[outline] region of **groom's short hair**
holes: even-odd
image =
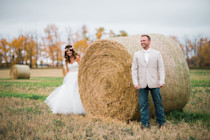
[[[145,34],[141,35],[141,37],[146,37],[150,40],[151,40],[150,36]]]

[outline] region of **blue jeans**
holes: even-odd
[[[155,114],[157,119],[157,123],[160,123],[158,124],[163,125],[165,122],[165,115],[162,103],[162,100],[160,92],[160,88],[149,88],[147,85],[147,87],[143,89],[139,89],[139,101],[141,117],[141,121],[143,126],[149,126],[150,124],[149,120],[150,116],[149,111],[148,94],[148,93],[150,89],[153,101],[155,108]]]

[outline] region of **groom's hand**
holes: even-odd
[[[165,85],[163,84],[159,84],[159,88],[163,87]]]
[[[135,89],[140,89],[140,86],[138,85],[134,85]]]

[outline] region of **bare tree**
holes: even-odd
[[[36,60],[36,68],[38,68],[38,64],[39,54],[40,47],[39,49],[40,46],[39,45],[38,36],[36,32],[35,34],[35,38],[36,52],[35,58]]]
[[[199,42],[198,51],[198,63],[200,69],[201,67],[201,58],[202,60],[201,52],[203,44],[203,39],[201,38]]]
[[[70,28],[66,28],[67,36],[67,43],[69,44],[73,44],[74,43],[73,34],[71,28],[69,27]]]

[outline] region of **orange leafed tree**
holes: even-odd
[[[4,38],[0,40],[0,63],[2,64],[3,61],[5,61],[6,65],[9,61],[10,54],[9,56],[10,48],[10,44],[11,43],[7,42],[8,41]]]
[[[197,48],[198,55],[197,60],[199,67],[199,68],[204,67],[210,67],[210,61],[209,63],[210,57],[210,41],[206,38],[201,38],[198,43],[199,44]]]
[[[38,60],[41,64],[45,63],[52,65],[53,67],[62,65],[63,59],[63,54],[61,46],[65,43],[61,41],[58,27],[52,24],[47,26],[44,30],[44,36],[39,36],[42,40],[41,42],[38,38],[38,35],[35,33],[26,34],[22,34],[10,40],[3,38],[0,39],[0,67],[3,68],[8,67],[14,64],[27,64],[31,67],[38,66]],[[179,41],[175,35],[170,37],[178,42],[186,58],[189,67],[206,68],[210,68],[210,53],[209,55],[210,49],[210,43],[209,38],[202,37],[202,35],[198,35],[191,39],[185,37],[183,41]],[[90,34],[86,25],[83,25],[80,30],[76,31],[77,32],[72,32],[71,28],[66,28],[67,33],[66,37],[67,41],[65,44],[73,44],[76,51],[81,55],[83,54],[90,43],[98,39],[101,39],[106,37],[110,37],[127,36],[127,31],[121,30],[117,33],[110,29],[106,34],[104,27],[98,27],[94,33]]]
[[[127,32],[126,32],[122,30],[121,30],[119,34],[116,36],[128,36]]]
[[[36,48],[36,43],[34,39],[33,35],[29,36],[26,37],[27,41],[25,45],[26,45],[26,50],[25,48],[26,53],[25,60],[26,58],[26,63],[27,65],[28,61],[31,68],[34,66],[35,66],[36,62],[36,59],[35,58],[37,49]]]
[[[35,39],[34,41],[32,34],[31,36],[27,35],[21,35],[17,38],[14,38],[11,43],[10,46],[11,51],[9,52],[13,52],[10,54],[13,56],[13,60],[12,60],[11,64],[30,64],[28,65],[32,68],[35,64],[36,60],[35,62],[36,48],[36,44]]]
[[[210,53],[209,55],[210,49],[210,42],[208,38],[202,38],[199,36],[191,40],[186,38],[185,37],[184,44],[181,44],[175,36],[169,36],[173,39],[179,43],[182,50],[186,58],[187,62],[190,68],[191,67],[204,68],[209,68],[210,66],[210,61],[209,63],[210,57]]]
[[[203,67],[209,67],[210,65],[210,40],[207,40],[207,38],[204,44],[203,43],[203,48],[201,52],[201,54],[203,57],[203,65],[202,63]]]
[[[84,40],[77,41],[74,45],[74,48],[76,51],[77,52],[81,55],[83,55],[83,53],[84,53],[86,48],[88,47],[88,43],[86,39]]]
[[[57,61],[56,66],[58,67],[59,64],[62,64],[62,57],[61,44],[63,44],[60,40],[59,31],[58,27],[52,24],[53,25],[48,25],[44,30],[44,31],[46,35],[43,39],[44,50],[48,55],[49,57],[52,61],[53,68],[56,60]]]
[[[104,33],[104,28],[102,27],[97,28],[99,29],[95,29],[97,30],[96,34],[96,38],[98,39],[102,39],[101,38]]]
[[[14,62],[12,63],[19,64],[24,64],[24,50],[25,50],[24,46],[25,36],[19,36],[18,38],[14,38],[11,43],[11,48],[14,52]]]

